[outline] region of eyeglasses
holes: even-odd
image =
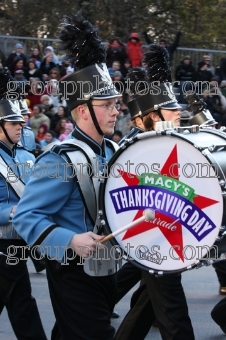
[[[120,108],[120,103],[116,103],[115,105],[106,105],[108,104],[102,105],[91,105],[94,106],[101,107],[103,108],[107,108],[105,109],[111,112],[115,109],[118,111]]]

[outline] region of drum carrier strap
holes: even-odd
[[[98,233],[98,228],[100,224],[98,216],[98,204],[99,190],[100,180],[99,176],[95,177],[94,175],[97,164],[95,161],[96,155],[90,147],[85,143],[79,140],[75,139],[69,139],[60,145],[65,144],[71,146],[75,146],[78,148],[78,152],[71,151],[67,151],[66,153],[72,164],[84,165],[76,168],[77,178],[82,180],[77,182],[78,187],[79,187],[83,202],[86,209],[88,215],[91,219],[94,225],[94,232]],[[107,143],[110,148],[115,152],[119,148],[117,144],[109,140],[108,139]],[[90,167],[91,165],[92,173],[90,173]],[[89,166],[83,166],[87,164]]]
[[[0,155],[0,172],[7,183],[9,183],[12,188],[15,192],[17,194],[18,198],[21,198],[23,192],[25,187],[25,185],[11,169],[15,177],[15,181],[9,181],[8,178],[8,171],[10,167],[8,165]],[[0,225],[0,239],[22,239],[16,231],[13,226],[11,222],[11,218],[10,217],[9,223],[5,225]]]
[[[98,233],[101,225],[98,210],[98,201],[100,180],[99,176],[95,177],[94,175],[97,164],[94,160],[96,159],[96,155],[88,145],[81,141],[76,139],[70,139],[58,146],[58,148],[64,145],[75,147],[77,148],[77,152],[71,151],[66,151],[65,154],[72,164],[83,165],[82,167],[77,167],[76,170],[77,178],[81,179],[77,184],[87,213],[94,225],[93,232]],[[104,243],[105,249],[98,249],[96,253],[92,254],[89,258],[85,259],[84,264],[84,269],[85,273],[91,276],[106,276],[114,274],[117,269],[116,253],[114,248],[113,255],[111,251],[112,247],[110,242]],[[109,140],[105,140],[108,146],[115,151],[119,148],[117,144]],[[83,166],[87,164],[91,165],[92,172],[89,174],[89,167]]]

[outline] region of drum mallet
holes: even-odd
[[[135,226],[144,221],[149,221],[149,222],[154,220],[155,216],[155,211],[151,209],[145,209],[142,217],[139,218],[130,223],[116,231],[106,236],[101,240],[100,239],[99,243],[103,243],[114,237],[123,232]]]

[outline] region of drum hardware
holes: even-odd
[[[226,182],[223,180],[219,180],[219,184],[221,187],[225,187]]]
[[[223,198],[224,197],[226,197],[226,192],[224,190],[222,193]]]
[[[176,131],[179,133],[185,134],[190,133],[197,133],[201,130],[200,129],[198,125],[191,125],[193,126],[177,127],[176,126]]]
[[[200,146],[194,146],[201,151],[202,150],[203,150],[202,153],[205,157],[206,156],[210,154],[211,153],[209,149],[207,148],[204,149]]]
[[[192,267],[188,269],[191,269],[195,268],[197,269],[201,268],[205,266],[209,266],[213,264],[211,263],[215,262],[212,260],[208,260],[209,259],[205,260],[202,260],[198,262],[197,263],[195,266],[195,267],[190,266]]]
[[[213,152],[214,151],[220,151],[225,149],[226,147],[225,145],[213,145],[209,147],[208,146],[209,151]]]
[[[149,270],[149,272],[151,275],[155,275],[156,277],[161,276],[163,276],[164,272],[163,274],[163,271],[160,271],[156,272],[153,270]]]

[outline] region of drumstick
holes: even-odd
[[[130,223],[116,231],[106,236],[101,240],[98,242],[103,243],[114,237],[119,234],[135,226],[144,221],[153,221],[155,217],[155,211],[151,209],[145,209],[142,217],[139,218]]]

